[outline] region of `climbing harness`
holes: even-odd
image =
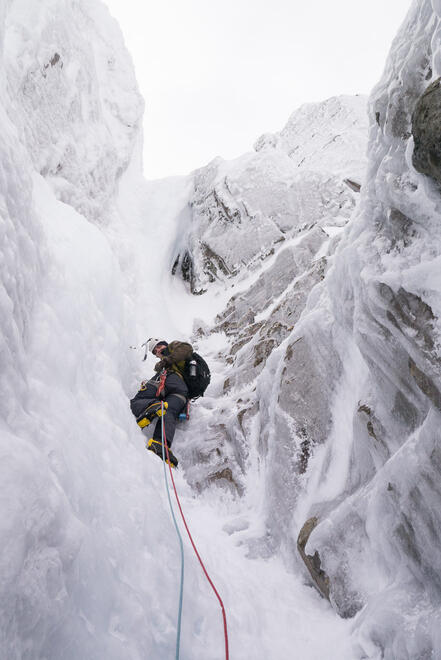
[[[178,495],[169,458],[169,451],[164,426],[164,415],[161,418],[161,434],[164,470],[167,493],[174,523],[179,537],[181,549],[181,585],[179,605],[176,660],[179,658],[179,647],[183,592],[184,570],[184,564],[182,538],[179,532],[171,503],[168,484],[166,476],[165,459],[165,452],[166,452],[172,484],[180,513],[186,530],[192,546],[204,573],[219,602],[222,612],[224,633],[225,651],[225,660],[229,660],[229,649],[227,623],[225,610],[223,602],[219,594],[206,569],[194,542],[185,518]]]

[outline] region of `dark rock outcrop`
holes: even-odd
[[[329,578],[321,568],[321,561],[317,551],[312,555],[307,555],[305,548],[311,533],[318,523],[318,517],[312,517],[306,521],[300,530],[297,541],[297,548],[312,578],[315,585],[323,596],[329,600]]]
[[[412,132],[414,139],[414,150],[412,161],[415,168],[418,172],[425,174],[441,184],[441,78],[437,78],[425,91],[418,101],[412,116]]]

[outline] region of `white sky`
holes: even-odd
[[[205,164],[217,155],[232,158],[250,150],[256,139],[264,132],[280,130],[294,110],[304,102],[319,101],[338,94],[368,93],[381,75],[390,45],[411,3],[407,0],[157,0],[104,0],[122,28],[127,46],[133,57],[140,89],[146,101],[144,128],[144,164],[146,177],[153,178],[186,173]]]

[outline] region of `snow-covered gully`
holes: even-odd
[[[217,159],[188,176],[146,183],[142,175],[141,151],[143,103],[119,29],[99,0],[0,1],[0,274],[0,386],[0,657],[9,660],[162,660],[175,657],[181,551],[170,514],[161,459],[145,450],[144,438],[130,411],[129,400],[154,367],[140,346],[150,336],[189,340],[212,367],[212,383],[175,435],[173,450],[180,460],[175,482],[189,528],[225,606],[231,660],[434,660],[441,657],[440,354],[441,281],[439,112],[441,3],[437,0],[415,0],[393,45],[382,78],[370,98],[339,96],[297,109],[279,133],[261,136],[252,152],[229,162]],[[180,645],[180,660],[220,660],[225,657],[222,613],[188,541],[184,543],[185,574]]]
[[[248,549],[265,533],[262,508],[261,467],[251,456],[246,471],[245,495],[237,498],[219,479],[218,486],[199,493],[190,487],[185,475],[186,469],[194,464],[199,449],[209,442],[210,420],[219,405],[219,400],[215,393],[225,378],[225,368],[218,355],[225,347],[226,339],[219,336],[210,336],[194,344],[212,366],[213,382],[205,397],[192,406],[190,422],[185,422],[177,432],[174,444],[175,451],[182,457],[183,464],[174,476],[184,512],[201,555],[224,601],[228,622],[230,658],[257,658],[266,659],[295,658],[348,660],[352,658],[350,632],[352,623],[339,618],[331,607],[307,581],[307,574],[288,569],[282,558],[275,556],[260,556]],[[188,541],[184,537],[186,570],[180,657],[204,660],[225,658],[222,616],[218,603],[204,577]],[[154,336],[159,326],[166,337],[191,335],[194,318],[207,325],[225,301],[225,291],[221,288],[208,308],[203,298],[193,296],[170,276],[170,260],[163,257],[157,250],[152,265],[147,259],[145,272],[153,291],[161,291],[164,284],[168,294],[160,306],[162,319],[154,315],[155,303],[149,309],[151,314],[149,328]],[[174,561],[167,560],[169,574],[162,588],[169,590],[175,601],[169,613],[168,643],[171,654],[175,637],[175,615],[178,606],[180,565],[177,539],[173,537],[173,523],[168,511],[166,490],[162,484],[155,494],[155,504],[162,512],[164,533],[168,534]],[[179,179],[163,188],[164,198],[155,187],[155,203],[148,202],[149,225],[174,242],[174,225],[180,212],[176,205],[181,189],[187,190],[186,182]],[[151,372],[155,359],[151,356],[143,363],[144,349],[137,351],[141,377]],[[147,454],[144,459],[155,476],[162,475],[162,467],[156,457]],[[151,236],[163,255],[171,255],[171,247],[152,232]],[[199,467],[202,481],[207,467]],[[193,595],[193,602],[189,606],[188,593]],[[170,319],[168,327],[164,325],[164,317]],[[136,441],[143,443],[140,432]],[[171,184],[175,192],[170,196]]]

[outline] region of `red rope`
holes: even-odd
[[[161,398],[162,392],[164,391],[166,378],[167,376],[167,371],[164,369],[161,373],[158,387],[156,392],[156,396],[157,398]]]
[[[182,510],[175,483],[169,457],[168,445],[164,428],[164,442],[166,450],[170,474],[176,498],[181,516],[185,527],[193,548],[205,575],[219,602],[222,611],[225,646],[225,656],[226,660],[229,660],[229,653],[228,636],[226,616],[224,605],[222,600],[206,569],[197,549],[194,542]]]

